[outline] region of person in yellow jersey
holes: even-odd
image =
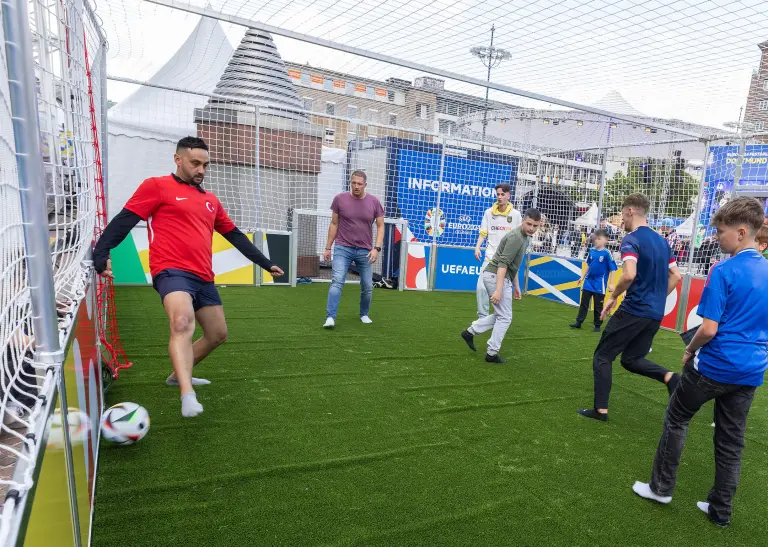
[[[522,218],[520,212],[516,210],[510,202],[510,195],[511,189],[509,184],[504,183],[495,185],[497,201],[489,208],[484,213],[475,250],[475,256],[478,261],[482,258],[481,244],[486,240],[486,250],[483,264],[479,271],[483,272],[493,257],[502,238],[508,233],[522,224]],[[490,297],[483,282],[482,273],[478,277],[476,290],[478,314],[479,318],[488,317],[490,310],[489,301]],[[514,299],[519,299],[521,295],[519,284],[515,277],[514,288]]]

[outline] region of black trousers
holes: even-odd
[[[675,487],[677,472],[690,421],[705,402],[715,399],[715,425],[714,441],[715,463],[715,481],[707,497],[710,519],[722,524],[730,522],[733,497],[740,479],[741,459],[748,413],[755,394],[756,387],[720,383],[704,376],[689,363],[684,369],[681,381],[670,399],[665,416],[663,431],[656,453],[650,487],[658,495],[671,496]]]
[[[619,309],[608,322],[595,351],[593,359],[594,387],[594,404],[595,408],[607,409],[612,382],[612,364],[618,355],[622,354],[621,363],[624,368],[633,373],[642,375],[663,382],[668,370],[656,364],[645,358],[650,350],[653,339],[660,327],[661,321],[647,318],[638,317]]]
[[[580,305],[576,321],[579,325],[582,324],[587,317],[591,300],[594,299],[594,325],[599,328],[602,324],[601,316],[603,309],[605,295],[600,293],[596,293],[586,290],[582,290]]]

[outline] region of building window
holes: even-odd
[[[313,99],[309,97],[303,97],[303,107],[305,111],[310,111],[310,113],[313,109]]]
[[[347,117],[351,119],[356,119],[357,117],[358,111],[358,107],[354,105],[348,105],[347,112]]]
[[[768,100],[763,100],[758,103],[758,109],[761,111],[768,111]]]
[[[398,125],[397,124],[397,115],[393,113],[390,113],[389,116],[389,125],[394,126]]]
[[[379,113],[378,110],[373,109],[369,109],[368,116],[368,121],[373,122],[378,122],[378,117]]]
[[[768,90],[768,79],[765,79],[763,83],[763,88],[764,90]]]
[[[451,136],[456,134],[456,123],[450,120],[440,119],[438,122],[439,133]]]
[[[394,102],[395,100],[395,92],[393,91],[388,91],[387,94],[388,99],[390,102]]]
[[[326,128],[325,131],[325,141],[329,143],[333,143],[335,140],[335,129],[331,128]]]
[[[754,130],[758,132],[761,132],[765,130],[765,122],[763,121],[758,121],[754,122]]]
[[[325,113],[329,115],[335,115],[335,104],[334,102],[326,101],[325,106]]]
[[[416,117],[421,119],[425,119],[425,121],[428,117],[428,105],[424,104],[417,103],[416,106]]]

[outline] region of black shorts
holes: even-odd
[[[198,311],[201,307],[223,305],[214,283],[205,281],[194,274],[182,270],[174,269],[167,269],[158,273],[153,279],[153,286],[160,296],[162,302],[166,295],[173,292],[187,292],[192,298],[194,311]]]

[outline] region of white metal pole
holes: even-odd
[[[48,218],[45,201],[44,169],[40,145],[40,130],[37,105],[36,83],[34,70],[35,64],[28,15],[28,3],[22,0],[0,0],[0,9],[4,31],[10,102],[26,251],[27,273],[29,284],[35,342],[35,360],[58,369],[59,387],[62,404],[61,418],[66,450],[65,455],[69,487],[69,497],[75,546],[81,545],[77,502],[67,412],[66,395],[61,367],[63,359],[63,349],[60,343],[56,309],[52,262],[49,245]]]
[[[437,253],[437,243],[438,231],[440,223],[440,211],[442,187],[444,175],[445,155],[446,141],[443,137],[441,141],[441,154],[438,180],[439,184],[434,214],[433,213],[431,222],[432,226],[432,239],[430,257],[428,290],[433,290],[436,275]]]

